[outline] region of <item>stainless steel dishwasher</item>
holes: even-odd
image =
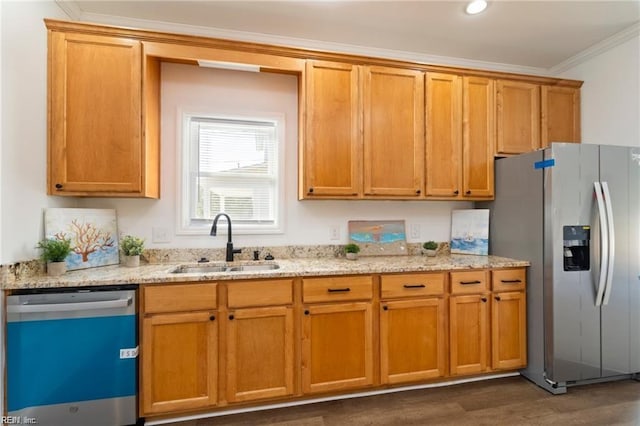
[[[20,419],[21,423],[34,423],[51,426],[86,425],[118,426],[137,424],[137,355],[136,286],[107,286],[98,288],[21,290],[7,297],[7,400],[8,414]]]

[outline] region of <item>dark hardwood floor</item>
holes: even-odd
[[[569,389],[567,394],[554,396],[521,377],[510,377],[457,385],[312,404],[308,405],[173,423],[172,426],[207,426],[230,425],[316,426],[333,425],[359,426],[368,425],[582,425],[640,425],[640,382],[630,380],[573,387]]]

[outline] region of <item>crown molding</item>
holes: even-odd
[[[275,45],[366,56],[437,65],[449,66],[541,76],[549,76],[549,70],[544,68],[523,66],[453,57],[423,54],[414,52],[377,48],[341,43],[329,42],[259,33],[175,23],[92,13],[85,13],[80,10],[79,17],[74,20],[99,24],[139,28],[182,34]],[[55,0],[59,3],[76,3],[59,0]],[[75,8],[71,8],[73,14],[77,9]]]
[[[602,41],[597,43],[566,60],[548,69],[549,75],[556,76],[561,73],[577,66],[631,39],[640,35],[640,23],[636,23],[631,26]]]

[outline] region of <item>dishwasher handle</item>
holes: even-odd
[[[109,309],[120,308],[125,308],[131,305],[133,300],[131,296],[122,299],[84,302],[64,303],[29,304],[11,305],[7,305],[7,313],[34,313],[57,312],[82,311],[91,310]]]

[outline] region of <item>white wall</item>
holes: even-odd
[[[562,73],[558,77],[581,80],[585,81],[581,90],[582,138],[583,143],[635,146],[640,146],[640,34],[631,39],[608,50]]]
[[[405,219],[408,225],[420,225],[421,236],[411,241],[431,239],[438,241],[449,241],[450,213],[453,208],[470,208],[470,202],[333,201],[297,201],[297,77],[292,75],[231,71],[201,68],[194,66],[165,63],[162,69],[162,184],[160,201],[146,200],[87,199],[80,202],[83,207],[117,208],[120,232],[132,233],[145,237],[150,247],[224,247],[225,237],[175,235],[177,209],[176,204],[177,137],[179,132],[176,123],[179,108],[201,111],[205,109],[229,113],[248,111],[285,114],[285,233],[278,235],[233,235],[238,246],[247,245],[331,244],[347,242],[347,221],[351,219]],[[152,239],[152,227],[167,228],[173,240],[167,244],[153,244]],[[341,240],[330,241],[330,227],[340,227]]]
[[[46,195],[46,156],[47,96],[46,87],[47,65],[47,32],[43,21],[44,17],[65,19],[66,15],[52,1],[38,2],[23,2],[3,1],[1,26],[2,38],[1,54],[2,58],[2,113],[0,169],[1,225],[2,245],[1,262],[6,263],[31,259],[37,257],[36,242],[43,237],[43,208],[69,206],[75,201]]]

